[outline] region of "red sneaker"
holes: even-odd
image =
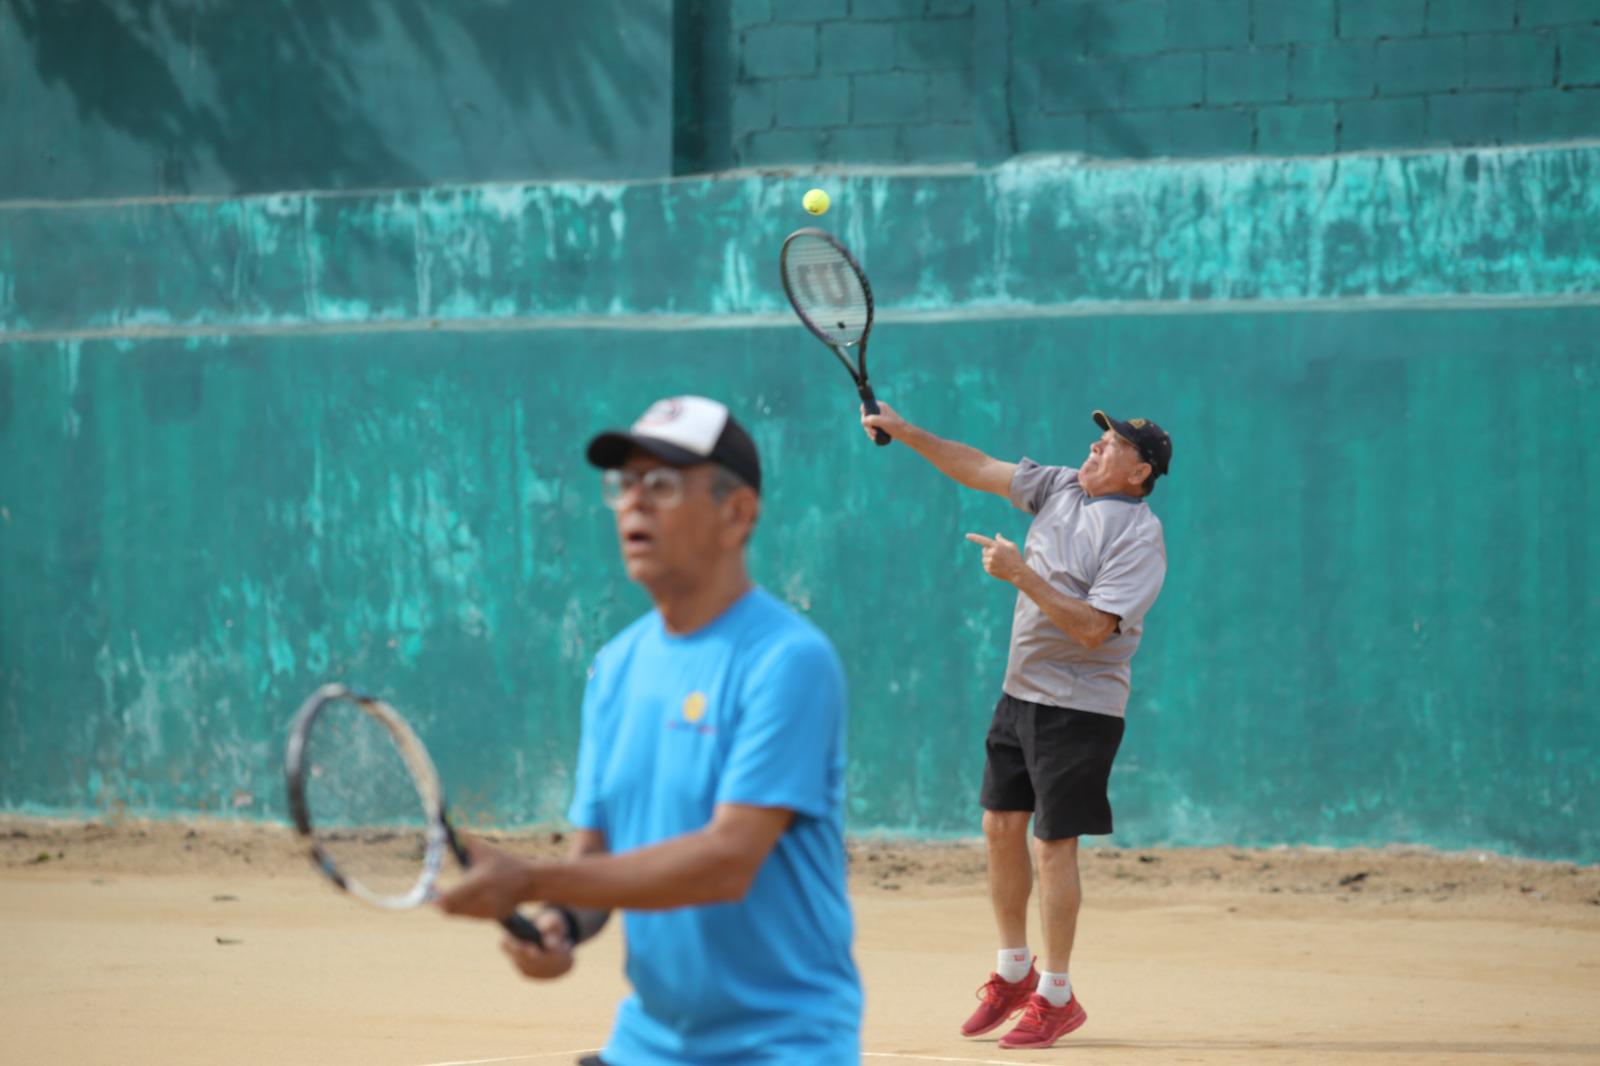
[[[961,1027],[961,1035],[969,1037],[985,1034],[995,1029],[1021,1011],[1038,985],[1039,974],[1030,963],[1029,973],[1018,982],[1007,982],[995,973],[976,991],[981,1004]]]
[[[1028,998],[1022,1018],[1013,1029],[999,1040],[998,1047],[1005,1049],[1039,1049],[1051,1047],[1056,1040],[1082,1026],[1088,1017],[1075,994],[1064,1006],[1054,1007],[1042,995],[1034,994]]]

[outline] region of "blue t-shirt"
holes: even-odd
[[[610,851],[620,853],[700,830],[722,803],[789,809],[796,817],[762,864],[746,897],[735,903],[625,913],[627,973],[635,993],[622,1002],[603,1059],[618,1066],[739,1063],[823,1066],[860,1062],[861,989],[851,950],[853,923],[847,897],[843,818],[846,730],[845,684],[837,654],[819,630],[764,590],[754,588],[703,629],[684,636],[670,635],[655,610],[635,622],[600,650],[586,690],[574,796],[568,817],[576,826],[605,832]]]

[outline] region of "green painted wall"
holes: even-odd
[[[631,184],[551,184],[379,194],[0,208],[0,809],[282,814],[275,766],[288,714],[318,681],[339,676],[379,689],[416,717],[468,815],[535,822],[563,809],[583,670],[598,645],[644,606],[622,574],[582,441],[664,393],[697,390],[726,398],[751,421],[774,476],[754,554],[760,580],[813,616],[842,646],[853,689],[852,823],[859,829],[973,831],[983,727],[1002,671],[1010,597],[981,573],[962,532],[1025,529],[1002,502],[957,491],[900,448],[874,449],[853,426],[853,397],[830,357],[781,312],[773,258],[810,175]],[[1159,417],[1178,442],[1173,475],[1153,500],[1166,525],[1173,570],[1137,663],[1129,738],[1114,786],[1124,843],[1424,843],[1600,862],[1600,728],[1594,719],[1600,506],[1592,446],[1600,398],[1599,151],[1567,150],[1088,168],[1047,161],[970,173],[835,178],[834,226],[860,249],[885,300],[873,356],[881,393],[933,427],[1001,455],[1076,462],[1094,433],[1086,413],[1096,405]]]
[[[0,805],[10,809],[282,812],[275,764],[288,714],[318,681],[339,676],[379,689],[417,717],[466,813],[520,823],[562,811],[585,664],[600,643],[644,606],[623,578],[581,442],[663,393],[698,388],[729,399],[752,423],[773,475],[754,552],[759,579],[812,616],[843,648],[853,692],[851,810],[854,827],[973,832],[983,730],[1003,666],[1010,597],[980,571],[963,531],[1022,533],[1026,521],[997,500],[955,490],[901,449],[875,450],[851,424],[851,394],[823,351],[796,329],[462,332],[7,345],[0,482]],[[884,394],[936,427],[1001,455],[1074,462],[1092,437],[1092,406],[1157,415],[1178,441],[1174,475],[1153,500],[1166,525],[1173,570],[1137,663],[1129,740],[1114,783],[1123,843],[1415,842],[1600,861],[1596,814],[1600,519],[1592,427],[1600,417],[1599,308],[1117,316],[885,327],[877,351]]]

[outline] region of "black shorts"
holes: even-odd
[[[1126,726],[1122,717],[1032,703],[1001,694],[986,741],[986,760],[980,800],[984,810],[1034,812],[1034,836],[1045,841],[1112,833],[1112,812],[1108,795],[1108,778]]]

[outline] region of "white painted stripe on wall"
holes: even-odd
[[[776,312],[712,315],[636,314],[528,316],[450,319],[404,319],[328,322],[141,324],[73,329],[0,332],[0,344],[271,336],[410,333],[534,332],[543,330],[664,331],[746,330],[799,327],[792,313]],[[1391,311],[1457,311],[1600,307],[1599,291],[1540,295],[1465,295],[1354,297],[1323,299],[1197,301],[1089,301],[1049,305],[977,305],[950,308],[886,310],[877,315],[876,324],[912,325],[1124,316],[1323,313],[1365,313]]]

